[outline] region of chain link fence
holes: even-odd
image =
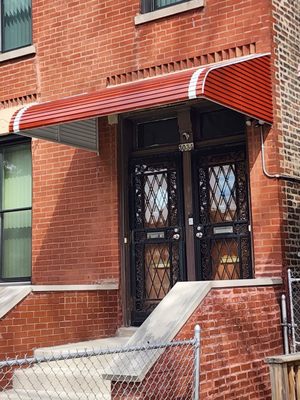
[[[37,399],[50,400],[143,400],[199,400],[199,367],[200,328],[196,325],[194,339],[164,343],[149,344],[133,347],[126,347],[104,350],[100,350],[53,353],[50,357],[29,357],[9,359],[0,362],[0,400],[33,400]]]
[[[290,301],[290,319],[291,323],[287,325],[290,329],[290,344],[291,352],[294,353],[300,351],[300,271],[297,269],[289,269],[288,272],[289,299]]]

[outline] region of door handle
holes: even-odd
[[[198,232],[195,234],[196,238],[200,238],[199,239],[203,237],[203,233],[202,232]]]

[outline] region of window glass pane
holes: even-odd
[[[201,131],[203,139],[210,139],[242,134],[245,132],[245,120],[244,116],[234,111],[229,110],[225,109],[227,110],[222,110],[203,114],[202,118],[202,122]]]
[[[26,46],[31,44],[32,39],[31,14],[31,0],[2,0],[3,4],[2,10],[3,36],[3,47],[2,51],[7,51],[18,48]]]
[[[138,125],[138,139],[137,137],[138,144],[138,148],[146,148],[154,146],[171,144],[175,144],[179,143],[179,132],[176,118],[170,119],[151,122],[143,123]]]
[[[155,9],[156,9],[168,6],[173,4],[180,3],[186,0],[155,0]]]
[[[31,273],[31,210],[25,211],[11,212],[3,214],[3,229],[2,252],[2,278],[5,279],[21,278],[30,277]]]
[[[245,134],[245,116],[234,111],[227,109],[221,109],[216,111],[204,112],[199,111],[194,109],[191,114],[193,129],[194,137],[196,142],[203,140],[209,140],[223,138],[236,135],[241,135]]]
[[[8,147],[3,150],[3,169],[2,198],[2,210],[13,209],[18,208],[31,207],[31,160],[30,145],[28,144],[14,146]]]

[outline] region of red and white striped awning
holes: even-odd
[[[21,105],[17,105],[19,106],[14,106],[0,109],[0,136],[5,135],[6,135],[9,133],[9,129],[10,123],[12,120],[16,112],[20,110],[23,106]]]
[[[15,113],[10,122],[10,132],[16,133],[33,129],[115,114],[119,114],[156,107],[203,98],[219,104],[254,118],[262,120],[268,123],[272,123],[272,100],[270,62],[270,54],[255,54],[207,65],[202,67],[181,71],[106,88],[100,91],[96,92],[23,107]]]

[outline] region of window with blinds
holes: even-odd
[[[1,26],[1,52],[5,52],[24,47],[32,44],[32,17],[31,0],[0,0],[1,4],[1,18],[0,22]]]
[[[30,142],[1,145],[0,151],[1,179],[1,183],[0,187],[1,193],[0,197],[1,203],[0,213],[1,219],[1,281],[11,281],[30,280],[31,274],[31,221],[32,187],[31,154]]]
[[[142,13],[145,13],[153,11],[170,6],[175,4],[182,3],[183,3],[189,0],[142,0]]]

